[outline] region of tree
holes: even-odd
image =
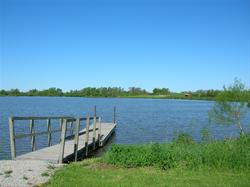
[[[44,96],[63,96],[63,93],[61,89],[59,88],[55,88],[54,87],[44,90],[40,91],[39,94],[39,95]]]
[[[8,94],[5,90],[1,89],[3,90],[0,90],[0,95],[3,96],[7,96]]]
[[[8,91],[8,95],[13,96],[18,96],[22,94],[19,90],[20,89],[10,89],[12,90]]]
[[[210,122],[214,121],[219,124],[230,125],[234,124],[235,125],[239,128],[241,135],[244,135],[244,131],[241,123],[242,119],[247,113],[249,109],[247,106],[247,103],[249,99],[249,95],[247,90],[244,85],[240,80],[236,79],[235,79],[234,83],[228,87],[224,87],[223,91],[219,93],[216,97],[216,100],[214,106],[209,113],[209,118]]]
[[[143,89],[138,87],[129,87],[129,92],[128,90],[129,95],[143,95],[147,94],[146,90]]]
[[[156,95],[169,95],[170,94],[170,90],[167,88],[154,88],[153,90],[153,94]]]
[[[29,90],[26,94],[26,95],[31,96],[38,96],[39,95],[39,91],[36,89],[31,89],[33,90]]]

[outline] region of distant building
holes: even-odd
[[[190,93],[185,93],[185,97],[191,98],[192,96],[192,94]]]

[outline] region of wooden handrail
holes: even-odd
[[[48,117],[40,116],[42,117],[28,116],[23,117],[17,116],[13,116],[9,118],[12,118],[14,120],[52,120],[61,119],[65,119],[69,121],[76,121],[77,118],[73,117],[66,116],[54,117],[52,116]],[[85,117],[80,117],[80,119],[79,117],[80,121],[87,120],[87,118]],[[89,117],[89,120],[93,120],[95,118],[93,117]]]
[[[74,147],[75,161],[77,161],[78,155],[78,150],[79,136],[80,123],[80,119],[78,119],[76,120],[75,131],[75,140]]]
[[[96,148],[95,144],[96,140],[96,106],[94,106],[94,114],[93,127],[93,136],[92,140],[93,144],[93,150],[97,149]]]
[[[116,121],[116,107],[114,105],[113,110],[113,122],[115,125]]]
[[[11,156],[13,160],[16,156],[16,149],[15,140],[14,133],[15,135],[14,130],[14,120],[11,118],[9,118],[9,126],[10,140],[11,152]]]
[[[16,138],[14,139],[19,139],[29,137],[35,136],[44,135],[52,133],[59,132],[62,130],[60,129],[55,129],[57,130],[52,130],[48,132],[48,131],[37,132],[33,133],[19,134],[18,134],[14,136]],[[67,131],[69,130],[68,128]]]
[[[59,158],[58,161],[59,163],[63,163],[64,150],[65,146],[66,129],[67,124],[67,120],[65,119],[64,119],[62,124],[62,128],[60,142]]]
[[[61,118],[66,119],[74,119],[73,117],[67,116],[55,116],[57,117],[51,116],[43,116],[39,117],[35,116],[27,116],[23,117],[17,116],[12,116],[14,117],[10,117],[14,120],[44,120],[51,119],[51,120],[55,119],[53,120],[58,119],[63,119]]]
[[[75,161],[77,161],[77,157],[79,138],[80,134],[86,134],[84,142],[85,142],[85,156],[88,156],[89,136],[89,132],[93,131],[93,140],[92,138],[93,146],[93,150],[97,149],[96,148],[96,137],[98,143],[97,148],[100,144],[101,138],[101,117],[96,116],[96,105],[94,108],[94,117],[82,117],[60,116],[23,116],[25,117],[19,116],[14,116],[9,118],[9,129],[10,137],[11,155],[13,160],[16,156],[16,139],[26,138],[27,137],[31,137],[31,147],[32,151],[36,151],[36,136],[43,135],[47,134],[48,144],[46,145],[51,146],[52,144],[52,133],[60,132],[60,149],[58,162],[62,164],[64,157],[64,152],[65,140],[69,138],[75,138],[74,152],[75,156]],[[30,132],[25,134],[15,134],[15,121],[20,121],[24,120],[29,121]],[[47,131],[35,132],[35,120],[46,120]],[[58,129],[52,130],[52,120],[59,120],[59,124],[60,128]],[[85,126],[86,132],[80,132],[80,125],[81,121],[86,121],[86,128]],[[116,123],[116,109],[114,106],[113,122]],[[90,129],[90,120],[93,120],[93,128]],[[70,130],[70,136],[66,137],[66,132]],[[69,123],[70,128],[66,128]],[[97,138],[96,136],[97,133]]]
[[[16,139],[26,138],[27,137],[31,137],[31,150],[34,151],[36,150],[36,136],[43,135],[48,135],[48,146],[52,145],[51,139],[52,141],[52,133],[59,132],[61,132],[60,138],[60,141],[65,143],[66,136],[67,135],[63,136],[62,133],[69,131],[70,131],[70,134],[72,138],[73,136],[73,123],[76,124],[76,123],[78,119],[79,120],[79,124],[80,126],[80,121],[86,121],[87,123],[86,125],[88,130],[85,132],[88,136],[89,131],[93,131],[88,129],[89,127],[90,120],[94,120],[94,123],[96,118],[97,117],[83,117],[77,118],[66,116],[43,116],[39,117],[31,116],[22,117],[18,116],[14,116],[9,118],[9,128],[10,134],[11,154],[13,160],[16,156]],[[15,134],[15,121],[19,121],[20,120],[25,120],[29,121],[30,125],[30,133],[22,134]],[[37,120],[45,120],[47,121],[46,126],[47,124],[47,131],[37,132],[35,132],[35,128],[34,128],[36,119]],[[52,130],[51,125],[52,120],[59,120],[60,129]],[[75,132],[78,129],[77,137],[78,136],[82,133],[79,133],[79,128],[81,127],[77,127],[77,125],[75,125],[76,127]],[[71,128],[67,128],[67,125],[69,121],[70,127]],[[88,154],[88,150],[86,150],[86,155]],[[64,137],[64,140],[61,139],[63,137]],[[64,125],[66,129],[62,129],[64,128]],[[94,131],[98,129],[97,127]],[[60,160],[62,158],[59,158],[59,162]],[[64,122],[65,124],[62,123]],[[65,150],[60,150],[63,151]]]
[[[88,145],[89,135],[89,131],[90,121],[88,116],[87,118],[86,125],[86,129],[85,144],[85,156],[88,156]]]

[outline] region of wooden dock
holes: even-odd
[[[114,110],[114,115],[112,123],[108,123],[102,122],[100,117],[96,117],[96,110],[94,117],[79,118],[67,117],[12,117],[9,119],[10,135],[11,151],[12,159],[19,160],[41,160],[53,163],[60,163],[67,162],[71,160],[77,161],[80,157],[81,159],[87,157],[90,152],[94,151],[100,147],[104,146],[108,140],[113,134],[117,125],[115,121],[115,107]],[[16,156],[15,140],[19,138],[24,138],[31,137],[32,152],[27,153],[19,156]],[[30,120],[30,134],[20,135],[16,135],[14,131],[14,120]],[[43,135],[46,133],[48,134],[48,147],[36,150],[35,137],[37,135]],[[47,132],[37,132],[39,133],[34,132],[34,120],[47,120]],[[51,136],[53,132],[58,132],[59,131],[61,136],[59,144],[51,145]],[[57,120],[60,119],[60,124],[61,128],[58,130],[52,130],[51,125],[51,120]],[[81,130],[79,129],[81,121],[87,122],[85,128]],[[72,134],[66,138],[66,133],[69,129]],[[71,125],[76,125],[73,129]]]

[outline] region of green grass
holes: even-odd
[[[132,187],[137,186],[226,186],[250,186],[250,172],[248,171],[220,170],[216,169],[206,168],[205,167],[194,170],[178,168],[167,170],[162,170],[158,168],[152,167],[124,168],[102,163],[97,159],[91,159],[80,162],[71,164],[66,166],[62,169],[56,171],[51,180],[45,186],[63,186],[67,187],[74,186],[109,187],[126,186]]]
[[[187,99],[191,100],[189,99],[196,100],[213,100],[216,98],[212,97],[202,97],[194,96],[191,98],[185,97],[184,94],[176,93],[171,93],[171,95],[130,95],[122,96],[118,96],[118,98],[143,98],[147,99],[145,98],[152,99]]]
[[[185,134],[180,134],[180,136],[175,139],[173,143],[165,144],[158,144],[136,145],[113,145],[111,148],[103,158],[103,161],[106,163],[129,168],[134,167],[155,166],[166,170],[171,168],[184,167],[190,169],[195,169],[201,167],[211,167],[217,169],[227,169],[250,170],[250,136],[248,136],[236,139],[230,139],[222,141],[212,141],[204,143],[196,143],[188,136],[183,135]]]
[[[174,139],[172,143],[166,144],[130,145],[113,145],[111,149],[102,157],[98,159],[91,159],[76,163],[72,163],[61,169],[55,172],[48,184],[45,186],[83,186],[115,186],[203,186],[250,186],[250,135],[235,139],[229,139],[222,141],[210,141],[203,143],[195,143],[190,136],[182,133]]]

